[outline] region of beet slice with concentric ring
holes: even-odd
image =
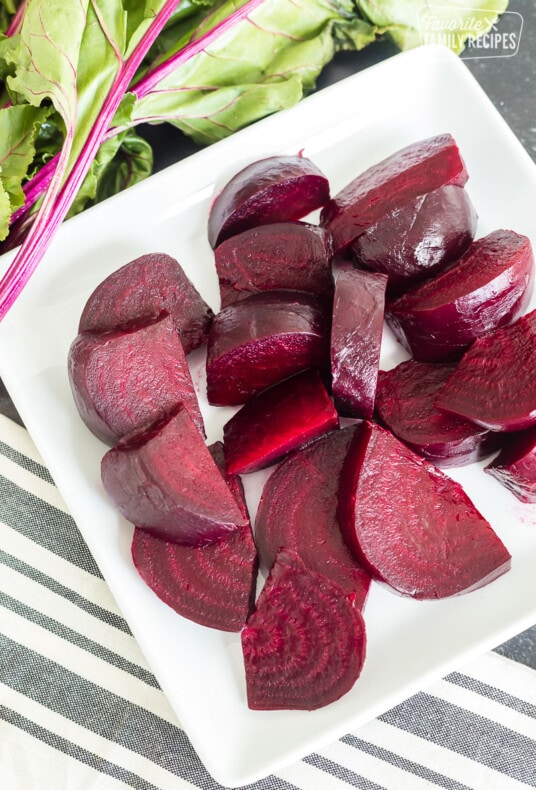
[[[314,710],[334,702],[351,689],[361,673],[366,651],[366,636],[364,618],[337,584],[307,567],[291,549],[282,549],[278,554],[259,597],[255,608],[242,632],[242,645],[245,669],[248,707],[255,710]]]

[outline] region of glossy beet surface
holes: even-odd
[[[166,316],[160,320],[138,327],[101,334],[80,334],[71,345],[68,358],[68,372],[73,396],[80,415],[88,428],[105,443],[114,444],[121,436],[161,417],[181,403],[185,405],[200,432],[204,433],[203,420],[182,345],[171,317]]]
[[[333,278],[330,267],[331,247],[331,237],[324,229],[312,224],[297,221],[275,223],[252,228],[232,237],[218,246],[214,254],[219,281],[222,308],[255,292],[278,289],[292,289],[310,292],[323,299],[331,300],[333,292]]]
[[[212,204],[208,221],[208,240],[213,248],[226,239],[249,228],[279,221],[299,220],[325,204],[329,198],[329,184],[327,179],[315,164],[307,158],[297,155],[281,155],[258,160],[248,165],[227,182]]]
[[[186,275],[177,260],[164,253],[150,253],[142,256],[124,265],[101,282],[88,299],[80,319],[79,332],[101,332],[115,329],[121,326],[156,318],[166,311],[172,316],[180,336],[186,355],[206,341],[213,313]]]
[[[224,449],[227,473],[253,472],[274,463],[288,453],[339,425],[338,415],[318,372],[314,370],[308,370],[271,387],[250,399],[224,426]]]
[[[410,359],[387,371],[380,371],[376,396],[376,412],[381,422],[402,441],[417,453],[438,466],[445,468],[464,465],[480,460],[499,448],[503,440],[502,434],[492,432],[473,423],[439,411],[433,404],[438,392],[455,369],[455,363],[425,363]]]
[[[484,471],[495,478],[522,502],[527,503],[536,503],[536,427],[512,436],[495,459],[485,467]]]
[[[331,358],[332,390],[337,409],[346,416],[370,418],[373,414],[379,364],[385,305],[386,275],[355,270],[341,271],[337,278],[334,297],[331,336]]]
[[[258,508],[255,525],[255,539],[262,564],[270,569],[280,546],[286,546],[296,551],[305,564],[340,585],[358,608],[363,608],[370,585],[370,575],[353,556],[344,542],[336,514],[340,471],[356,429],[354,425],[332,432],[288,456],[266,481]]]
[[[326,368],[328,364],[329,334],[329,317],[319,300],[311,294],[287,291],[270,291],[253,295],[224,309],[215,317],[209,336],[207,358],[207,394],[209,402],[214,405],[240,405],[262,390],[292,375],[310,367]]]
[[[248,524],[248,520],[229,489],[208,449],[185,409],[181,408],[169,418],[150,427],[144,432],[128,436],[103,456],[101,467],[102,482],[107,495],[127,520],[161,538],[186,545],[203,545],[219,539]]]
[[[462,258],[453,267],[404,295],[389,305],[386,316],[389,324],[402,344],[409,349],[414,357],[422,362],[457,359],[474,339],[511,322],[525,310],[532,292],[534,273],[534,262],[531,244],[528,238],[508,230],[498,230],[474,242]]]
[[[366,645],[365,625],[361,614],[337,585],[320,574],[307,568],[293,551],[284,548],[278,555],[260,595],[255,609],[242,633],[242,644],[246,677],[248,707],[255,710],[297,709],[313,711],[338,699],[352,688],[360,674],[365,657]]]
[[[388,289],[389,293],[405,291],[442,270],[461,256],[471,244],[476,230],[477,216],[468,194],[462,186],[446,185],[425,194],[421,194],[396,207],[382,217],[353,243],[352,249],[358,263],[366,268],[387,274],[389,278]]]
[[[339,516],[342,530],[349,545],[375,578],[387,584],[399,593],[419,599],[436,599],[471,591],[492,581],[509,569],[511,557],[506,548],[459,484],[414,453],[385,429],[372,423],[364,423],[356,435],[344,462],[339,493]]]
[[[477,340],[464,355],[453,373],[438,393],[434,404],[440,409],[495,431],[515,431],[527,429],[536,423],[536,311],[532,311],[512,324]]]
[[[467,182],[467,172],[456,143],[450,134],[442,134],[412,144],[374,165],[353,180],[328,202],[321,212],[321,225],[329,229],[333,236],[334,252],[339,252],[345,249],[363,233],[390,212],[419,195],[425,194],[447,184],[462,186]]]

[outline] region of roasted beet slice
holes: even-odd
[[[206,368],[207,372],[207,394],[209,402],[214,405],[240,405],[260,391],[294,374],[311,367],[326,368],[329,343],[329,316],[319,300],[311,294],[297,291],[270,291],[252,295],[223,309],[214,319],[209,337]]]
[[[425,363],[410,359],[387,371],[380,371],[376,396],[376,412],[381,422],[395,435],[417,453],[438,466],[444,468],[464,465],[480,460],[498,449],[503,441],[503,435],[488,430],[473,423],[439,411],[433,404],[438,392],[455,369],[456,363]]]
[[[332,432],[288,456],[269,477],[264,486],[257,512],[255,527],[255,539],[262,564],[269,569],[272,565],[281,545],[296,551],[306,565],[336,582],[353,601],[356,607],[363,609],[370,585],[370,575],[353,556],[344,542],[336,514],[339,479],[343,462],[356,430],[355,425]]]
[[[211,207],[208,222],[208,240],[213,248],[229,237],[252,227],[280,221],[299,220],[325,204],[329,198],[329,182],[317,166],[308,158],[300,155],[281,155],[262,159],[248,165],[230,179],[216,197]]]
[[[219,280],[222,308],[257,291],[285,289],[300,290],[316,294],[320,298],[331,301],[333,294],[333,278],[330,267],[331,249],[331,237],[324,229],[309,223],[296,221],[275,223],[252,228],[230,238],[218,246],[215,251],[215,262]]]
[[[502,542],[459,484],[416,454],[383,427],[365,421],[356,433],[344,462],[339,493],[339,517],[343,533],[351,549],[377,580],[384,582],[399,593],[419,599],[436,599],[471,591],[492,581],[509,569],[511,557]]]
[[[208,449],[185,408],[181,407],[170,416],[138,433],[128,435],[104,455],[101,465],[101,475],[104,488],[110,499],[127,520],[152,534],[170,541],[193,546],[204,545],[224,537],[249,523],[223,478]]]
[[[492,430],[511,432],[527,429],[536,423],[536,309],[511,324],[478,339],[464,355],[452,374],[438,393],[435,402],[437,408]]]
[[[235,499],[244,517],[249,520],[249,515],[244,488],[241,478],[238,474],[228,473],[225,468],[225,458],[223,442],[217,441],[208,446],[208,448],[217,467],[222,475]]]
[[[226,471],[232,474],[252,472],[274,463],[290,452],[328,431],[338,426],[339,421],[337,412],[317,370],[308,370],[277,384],[253,397],[224,425],[224,447]]]
[[[88,299],[81,316],[79,327],[79,332],[102,332],[156,318],[166,311],[173,317],[186,354],[206,341],[213,313],[184,272],[177,260],[164,253],[149,253],[126,264],[111,274],[99,284]]]
[[[379,364],[385,305],[386,275],[355,270],[344,270],[337,276],[333,308],[331,338],[331,358],[332,390],[337,409],[346,416],[370,418],[373,414]]]
[[[405,291],[442,270],[455,261],[465,252],[473,240],[476,229],[477,215],[467,192],[462,186],[446,185],[425,194],[418,195],[390,211],[358,237],[352,246],[357,262],[365,268],[388,275],[388,293]]]
[[[446,184],[462,186],[467,182],[467,172],[456,143],[451,134],[442,134],[411,144],[369,168],[346,186],[326,204],[321,213],[321,225],[329,229],[333,237],[334,253],[345,249],[363,233],[390,212],[415,197],[433,191]]]
[[[534,263],[531,243],[527,237],[508,230],[498,230],[474,242],[462,258],[451,268],[400,297],[388,306],[386,318],[398,339],[420,361],[452,360],[458,358],[474,339],[509,323],[523,313],[531,296],[534,276]]]
[[[159,320],[142,326],[100,334],[81,333],[71,344],[68,359],[68,373],[75,403],[86,426],[103,441],[112,445],[122,436],[160,418],[181,403],[185,405],[199,430],[204,435],[203,420],[183,348],[171,317],[166,315]]]
[[[495,478],[521,501],[525,503],[536,503],[536,428],[531,429],[511,436],[497,457],[485,467],[484,471]]]
[[[361,614],[344,594],[340,587],[322,575],[307,568],[295,553],[288,549],[281,549],[258,599],[256,607],[242,633],[242,644],[245,668],[248,707],[255,710],[275,710],[286,709],[315,710],[337,700],[352,688],[361,672],[365,657],[366,645],[365,624]]]

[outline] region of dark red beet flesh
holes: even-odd
[[[376,396],[376,411],[380,421],[395,435],[417,453],[438,466],[444,468],[464,465],[480,460],[498,449],[503,441],[502,435],[478,426],[473,423],[439,411],[434,404],[437,393],[455,369],[456,363],[425,363],[410,359],[387,371],[380,371]]]
[[[331,337],[331,357],[332,391],[337,409],[346,416],[370,418],[373,413],[378,373],[383,325],[387,276],[383,274],[371,273],[358,270],[345,270],[340,273],[336,281],[333,309]]]
[[[274,463],[290,452],[338,426],[339,421],[337,412],[317,370],[308,370],[277,384],[253,397],[224,425],[224,449],[227,472],[233,474],[252,472]]]
[[[497,457],[485,467],[484,471],[496,479],[516,496],[523,503],[536,503],[536,428],[531,429],[511,436]]]
[[[459,258],[467,249],[473,240],[477,222],[476,212],[464,187],[447,185],[425,194],[418,195],[390,211],[358,237],[352,246],[357,262],[365,268],[388,275],[388,293],[405,291],[442,270]]]
[[[253,395],[294,374],[311,367],[325,368],[328,363],[329,333],[329,318],[320,301],[311,294],[295,291],[272,291],[254,294],[225,308],[215,317],[209,336],[207,358],[207,398],[212,405],[241,405]]]
[[[357,431],[344,462],[339,493],[339,518],[344,535],[350,548],[377,580],[384,582],[399,593],[419,599],[436,599],[471,591],[492,581],[510,568],[511,557],[504,545],[459,484],[417,455],[385,429],[372,423],[362,423],[361,429]]]
[[[295,553],[287,549],[281,549],[260,595],[255,609],[242,633],[242,641],[246,678],[248,707],[255,710],[297,709],[302,710],[315,710],[337,700],[351,689],[359,676],[365,659],[366,643],[365,625],[361,614],[337,585],[325,577],[307,568]]]
[[[142,432],[128,435],[104,455],[101,465],[102,482],[107,495],[128,521],[158,537],[185,545],[204,545],[224,537],[234,530],[246,526],[249,522],[229,489],[203,440],[185,409],[182,407],[168,418],[150,426]]]
[[[225,458],[223,442],[217,441],[208,446],[209,451],[216,465],[227,484],[237,503],[244,518],[249,521],[249,516],[243,483],[239,475],[232,473],[227,473],[225,466]]]
[[[388,306],[386,318],[398,339],[420,362],[458,359],[474,339],[509,323],[523,313],[531,296],[534,276],[534,262],[531,244],[528,238],[508,230],[498,230],[474,242],[462,258],[451,268],[402,296]]]
[[[206,341],[213,314],[211,308],[207,305],[184,272],[178,261],[165,253],[150,253],[142,256],[124,265],[101,282],[88,299],[83,311],[79,325],[79,332],[102,332],[156,318],[166,311],[173,317],[186,354]]]
[[[297,155],[280,155],[259,160],[247,166],[230,179],[215,199],[211,207],[208,222],[208,241],[213,248],[231,236],[253,227],[270,223],[291,220],[299,220],[325,204],[329,198],[329,184],[327,179],[315,164],[305,157]]]
[[[492,430],[511,432],[527,429],[536,423],[536,310],[523,316],[513,323],[475,341],[459,362],[455,370],[438,393],[435,402],[437,408]]]
[[[204,435],[203,421],[183,348],[171,317],[166,315],[160,320],[138,327],[101,334],[79,334],[69,349],[68,372],[73,396],[80,415],[88,428],[103,441],[112,445],[122,436],[160,418],[181,403],[185,405],[199,430]]]
[[[447,184],[462,186],[467,182],[467,172],[456,143],[450,134],[442,134],[410,145],[371,167],[352,181],[327,203],[321,213],[321,225],[329,229],[332,234],[335,254],[345,249],[359,236],[393,210],[419,195],[425,194]]]
[[[325,230],[313,224],[295,221],[275,223],[252,228],[232,237],[218,246],[215,251],[215,262],[219,280],[222,308],[255,292],[282,289],[293,289],[313,293],[320,298],[331,301],[333,293],[333,278],[330,267],[331,247],[331,238]]]
[[[344,542],[336,514],[339,480],[342,464],[356,430],[354,425],[332,432],[288,456],[266,481],[258,507],[255,526],[255,540],[262,564],[268,569],[273,565],[279,546],[286,546],[296,552],[307,566],[336,582],[353,601],[356,607],[362,610],[370,585],[370,575],[353,556]]]

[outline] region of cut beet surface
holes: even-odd
[[[527,503],[536,503],[536,428],[531,429],[511,436],[497,457],[485,467],[484,471],[495,478],[522,502]]]
[[[483,517],[460,485],[417,455],[385,429],[372,423],[365,422],[357,432],[344,462],[339,493],[339,517],[343,533],[349,546],[373,576],[399,593],[419,599],[437,599],[471,591],[493,581],[510,568],[511,556],[488,522]]]
[[[255,294],[223,309],[215,318],[209,336],[206,369],[207,373],[207,396],[211,405],[240,405],[259,392],[301,371],[311,367],[326,368],[329,363],[329,316],[319,300],[311,294],[295,291],[272,291]]]
[[[314,710],[334,702],[350,690],[360,675],[365,658],[366,646],[365,625],[361,614],[337,585],[325,577],[307,568],[295,553],[288,549],[282,549],[278,554],[269,576],[261,592],[255,609],[242,633],[242,644],[246,677],[248,707],[255,710],[278,710],[285,709]]]
[[[405,291],[444,269],[458,259],[467,249],[473,240],[477,222],[477,215],[465,188],[453,185],[446,185],[425,194],[418,195],[390,211],[357,238],[352,247],[357,262],[365,268],[389,275],[388,292],[393,293]]]
[[[214,248],[226,239],[249,228],[270,223],[291,220],[299,220],[325,204],[329,198],[329,184],[327,178],[311,160],[299,155],[283,155],[265,158],[249,164],[227,182],[215,199],[210,209],[208,224],[208,237],[210,245]]]
[[[172,318],[166,315],[159,320],[142,326],[100,334],[81,333],[71,344],[68,359],[68,374],[75,403],[86,426],[105,443],[113,444],[122,436],[162,417],[181,403],[187,408],[199,431],[204,434],[203,421],[184,351]]]
[[[353,269],[343,271],[337,276],[333,307],[331,338],[331,357],[332,391],[337,409],[345,416],[370,418],[373,412],[378,373],[383,326],[387,275],[371,273]]]
[[[370,585],[370,575],[353,556],[344,542],[336,514],[339,479],[343,462],[356,430],[354,425],[332,432],[288,456],[269,477],[264,486],[257,513],[255,525],[255,539],[262,564],[267,568],[271,567],[281,545],[293,549],[308,567],[326,576],[339,585],[359,609],[363,608]]]
[[[475,339],[515,320],[525,309],[532,293],[534,274],[534,262],[531,244],[528,238],[508,230],[498,230],[474,242],[462,258],[449,269],[390,303],[385,317],[401,343],[420,361],[456,360]]]
[[[225,468],[225,458],[223,442],[217,441],[208,446],[209,451],[216,465],[227,484],[237,503],[244,518],[249,521],[249,515],[243,483],[239,475],[234,473],[228,473]]]
[[[101,475],[104,488],[110,499],[128,521],[158,537],[186,545],[204,545],[229,535],[233,531],[250,523],[230,491],[208,449],[186,410],[181,407],[176,413],[141,432],[127,436],[104,455],[101,465]]]
[[[452,374],[438,393],[435,402],[437,408],[492,430],[512,432],[527,429],[536,423],[536,309],[511,324],[476,340],[462,358]]]
[[[100,283],[88,299],[81,316],[79,327],[79,332],[101,332],[132,324],[154,319],[167,311],[173,318],[186,354],[206,341],[213,313],[186,275],[177,260],[165,253],[149,253],[126,264],[111,274]]]
[[[445,468],[464,465],[480,460],[498,449],[504,441],[503,435],[486,429],[473,423],[439,411],[433,404],[438,392],[455,369],[456,363],[425,363],[410,359],[387,371],[380,371],[376,396],[376,410],[379,420],[395,435],[417,453],[438,466]]]
[[[277,384],[253,397],[225,424],[223,432],[226,469],[228,473],[246,473],[255,471],[274,463],[293,450],[309,442],[324,433],[338,426],[339,420],[337,412],[317,370],[308,370]]]
[[[430,192],[448,184],[463,186],[467,180],[467,172],[456,143],[451,134],[442,134],[411,144],[369,168],[351,182],[326,204],[321,213],[321,225],[329,229],[332,234],[335,254],[342,251],[354,242],[360,235],[390,212],[415,197]]]
[[[323,228],[307,223],[295,221],[275,223],[252,228],[232,237],[218,246],[215,251],[215,262],[219,280],[222,308],[255,292],[282,289],[293,289],[313,293],[320,298],[331,301],[333,293],[333,278],[330,267],[331,249],[331,237]]]

